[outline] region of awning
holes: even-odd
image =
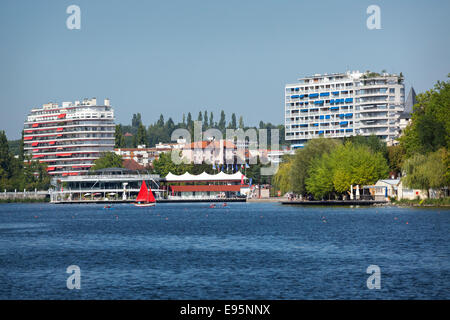
[[[170,186],[171,190],[175,192],[231,192],[238,192],[243,188],[247,188],[250,186],[246,185],[242,185],[238,184],[240,185],[196,185],[174,186]]]
[[[54,171],[55,169],[55,167],[49,167],[48,166],[47,171]]]
[[[39,142],[34,142],[33,141],[32,146],[38,146]]]
[[[35,128],[39,126],[40,125],[36,123],[31,126],[34,128]]]
[[[24,140],[32,140],[33,139],[32,135],[31,137],[24,137]]]
[[[63,131],[63,128],[57,128],[57,130],[55,131],[59,132]]]
[[[244,180],[248,180],[248,178],[244,176],[241,172],[237,172],[233,174],[227,174],[223,172],[219,172],[218,174],[212,175],[205,172],[198,175],[194,175],[187,172],[182,175],[176,175],[169,172],[164,179],[168,182],[178,182],[201,181],[241,181],[243,175]]]
[[[59,114],[57,118],[60,119],[61,119],[66,117],[66,113],[61,113],[63,114]]]

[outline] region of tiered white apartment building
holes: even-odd
[[[87,172],[93,165],[94,161],[100,157],[103,152],[113,151],[115,142],[114,135],[115,128],[114,119],[114,111],[110,104],[109,99],[105,99],[103,104],[98,105],[97,100],[93,98],[74,102],[63,102],[61,106],[55,103],[44,104],[41,108],[32,109],[24,124],[24,150],[31,158],[47,164],[49,174],[58,176],[79,175]]]
[[[340,138],[358,135],[368,136],[375,135],[388,142],[397,138],[400,133],[400,116],[404,109],[404,102],[405,98],[403,80],[400,76],[393,74],[362,73],[356,71],[344,73],[316,75],[299,79],[297,83],[285,85],[285,139],[291,142],[291,148],[302,148],[308,140],[319,137],[334,138]]]

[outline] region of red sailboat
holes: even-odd
[[[140,207],[144,207],[155,206],[156,201],[151,190],[147,188],[145,181],[143,181],[138,195],[136,199],[136,203],[133,205]]]

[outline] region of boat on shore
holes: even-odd
[[[155,206],[156,202],[156,201],[152,192],[151,189],[148,189],[146,184],[144,180],[143,179],[139,193],[134,204],[135,206],[140,207],[148,207]]]

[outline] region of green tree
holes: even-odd
[[[124,148],[125,146],[125,138],[123,133],[122,126],[123,125],[119,124],[115,126],[115,135],[114,133],[115,139],[115,148]]]
[[[292,186],[294,192],[298,194],[305,195],[307,194],[306,184],[306,180],[309,176],[310,171],[309,170],[315,160],[320,158],[325,153],[329,153],[340,145],[342,144],[339,140],[320,138],[310,140],[303,149],[297,149],[294,158],[292,166],[291,182]]]
[[[438,81],[434,88],[426,92],[417,95],[417,100],[412,117],[411,122],[404,131],[403,135],[400,139],[400,142],[405,151],[408,158],[417,153],[424,154],[435,151],[444,146],[447,150],[450,142],[450,110],[450,81],[444,82]]]
[[[240,129],[244,129],[244,123],[243,116],[240,116],[239,119],[239,127]]]
[[[142,125],[141,114],[139,113],[135,114],[133,114],[131,126],[135,129],[137,130],[137,128],[138,128],[141,123]]]
[[[218,129],[223,133],[225,133],[226,123],[225,113],[222,109],[220,116],[220,119],[218,125]]]
[[[292,173],[292,169],[293,157],[289,156],[284,156],[283,159],[282,163],[280,164],[276,174],[274,176],[272,180],[272,182],[276,189],[281,191],[282,194],[292,191],[292,186],[290,177]]]
[[[392,172],[401,173],[401,167],[405,157],[405,152],[404,148],[400,145],[394,145],[396,146],[391,146],[387,147],[388,158],[389,162],[389,167]]]
[[[389,170],[387,162],[381,152],[373,152],[369,147],[362,145],[354,145],[351,143],[347,143],[339,147],[330,154],[331,173],[333,178],[333,185],[335,190],[339,193],[347,192],[351,185],[367,185],[375,183],[380,179],[386,178],[388,176]]]
[[[330,157],[328,153],[324,153],[311,164],[308,170],[308,174],[305,179],[305,187],[307,191],[311,194],[317,199],[322,199],[328,195],[333,192],[334,188],[332,179],[330,175],[332,171],[332,165],[330,161]]]
[[[138,128],[136,135],[134,137],[134,147],[136,147],[139,145],[146,145],[148,144],[147,137],[147,133],[145,128],[143,124],[141,123]]]
[[[404,170],[404,177],[401,179],[405,186],[417,189],[426,190],[429,198],[429,189],[438,189],[450,186],[449,185],[449,178],[448,155],[447,149],[443,148],[435,152],[432,152],[426,155],[419,154],[415,154],[404,162],[402,169]]]
[[[210,112],[209,125],[211,128],[215,127],[213,112]]]
[[[121,156],[116,154],[113,152],[106,152],[102,154],[100,158],[96,159],[94,162],[94,166],[91,167],[91,170],[96,170],[108,168],[123,168],[123,160]]]
[[[229,128],[232,129],[236,129],[237,127],[237,121],[235,113],[232,113],[231,120],[231,122],[229,124]]]
[[[204,111],[204,115],[203,117],[204,123],[203,125],[205,129],[208,129],[209,128],[208,119],[208,114],[206,110]]]

